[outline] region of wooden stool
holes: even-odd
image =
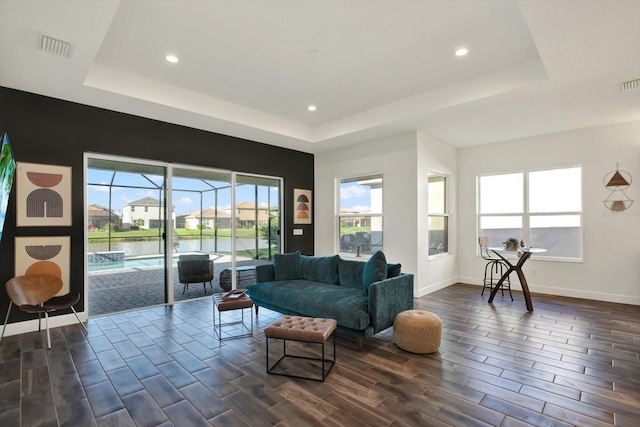
[[[213,294],[213,322],[214,330],[220,341],[229,339],[245,337],[253,335],[253,315],[252,313],[253,303],[252,299],[245,294],[239,297],[232,297],[228,296],[228,293]],[[222,326],[230,326],[236,324],[240,324],[248,331],[248,333],[229,336],[224,338],[222,336]],[[222,323],[221,318],[221,312],[233,310],[237,310],[241,309],[242,320]],[[244,309],[249,308],[249,314],[251,321],[251,325],[250,329],[245,325],[244,318]],[[218,328],[216,328],[216,312],[217,310],[218,322]]]
[[[298,378],[315,380],[324,382],[326,377],[330,372],[336,360],[335,335],[333,338],[333,360],[327,360],[325,357],[325,343],[335,330],[337,326],[336,320],[332,319],[316,318],[296,316],[283,316],[264,330],[266,339],[266,363],[267,373]],[[273,372],[273,369],[287,357],[318,361],[322,361],[322,373],[321,378],[295,375],[282,372]],[[322,347],[322,358],[316,358],[287,354],[286,349],[286,340],[290,340],[308,343],[319,343]],[[274,365],[270,367],[269,360],[269,338],[279,339],[283,339],[283,355]],[[325,373],[325,362],[330,362],[328,369]]]
[[[415,353],[434,353],[440,348],[442,329],[442,320],[435,314],[427,311],[419,310],[408,310],[398,314],[395,318],[393,327],[394,339],[397,346],[404,350]]]

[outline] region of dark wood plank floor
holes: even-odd
[[[478,287],[458,284],[416,300],[416,307],[437,313],[443,321],[443,343],[438,353],[416,356],[394,346],[391,329],[366,341],[364,351],[358,352],[353,341],[338,337],[338,361],[325,383],[266,375],[263,328],[281,315],[261,308],[254,337],[220,342],[212,335],[212,302],[208,299],[90,319],[87,337],[77,325],[53,329],[53,349],[45,350],[38,332],[5,338],[0,348],[0,426],[72,425],[129,426],[269,425],[292,426],[312,425],[347,426],[475,426],[573,425],[584,426],[640,426],[640,307],[533,294],[535,312],[527,314],[521,293],[514,292],[515,301],[497,296],[492,306],[487,304]]]

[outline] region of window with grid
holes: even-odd
[[[447,177],[434,173],[430,173],[428,176],[427,196],[428,200],[428,238],[429,256],[446,253],[448,253],[448,218],[449,220],[447,201]]]
[[[524,241],[527,246],[547,249],[543,256],[547,258],[574,260],[582,260],[582,167],[568,167],[556,169],[478,176],[478,212],[479,236],[487,236],[491,246],[502,246],[503,242],[511,237]]]
[[[339,233],[338,237],[340,252],[358,255],[369,255],[379,250],[383,250],[383,207],[382,203],[383,187],[383,176],[380,174],[341,179],[339,183],[339,209],[337,216]]]

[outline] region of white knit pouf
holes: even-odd
[[[442,320],[435,314],[427,311],[419,310],[408,310],[398,314],[395,318],[393,328],[394,340],[397,346],[404,350],[415,353],[432,353],[437,351],[440,347],[442,331]]]

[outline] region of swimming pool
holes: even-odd
[[[151,257],[147,258],[140,258],[126,259],[122,261],[105,262],[97,263],[88,263],[88,272],[123,269],[132,269],[144,267],[155,267],[164,266],[165,261],[164,257]]]

